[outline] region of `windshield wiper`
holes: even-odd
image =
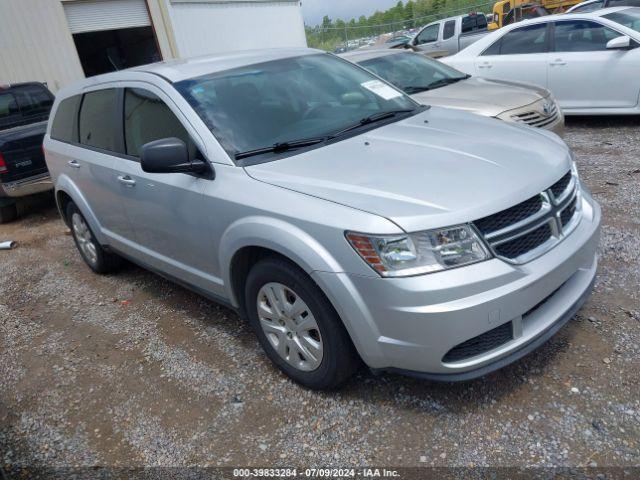
[[[337,132],[331,135],[331,137],[337,137],[363,126],[367,125],[391,118],[403,113],[407,113],[414,112],[416,109],[400,109],[396,110],[388,111],[371,115],[360,120],[356,123],[352,125],[348,126]]]
[[[444,78],[431,83],[426,86],[423,91],[428,90],[439,88],[448,85],[470,78],[470,75],[465,75],[467,76],[460,77]]]
[[[287,141],[283,142],[279,142],[269,146],[243,152],[239,152],[234,155],[236,160],[242,159],[266,153],[280,153],[296,149],[314,145],[315,145],[326,141],[333,137],[326,136],[328,137],[320,137]]]
[[[461,77],[444,78],[431,83],[425,86],[407,86],[402,89],[408,94],[414,94],[442,87],[463,80],[467,79],[471,77],[471,75],[466,75]]]

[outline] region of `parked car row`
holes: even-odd
[[[566,115],[640,114],[639,95],[640,88],[635,78],[640,66],[640,8],[617,7],[589,13],[547,16],[508,26],[493,32],[454,56],[443,59],[446,63],[463,72],[488,78],[531,83],[549,89],[555,97]]]
[[[319,389],[338,387],[364,362],[368,367],[437,380],[463,380],[483,375],[514,361],[541,345],[569,320],[590,294],[596,271],[601,210],[580,181],[573,154],[562,140],[550,132],[449,108],[422,105],[367,69],[335,56],[306,48],[235,53],[149,65],[88,79],[58,92],[44,140],[45,155],[56,189],[56,202],[85,263],[98,274],[115,270],[123,257],[233,308],[248,319],[268,357],[288,376],[307,387]],[[469,80],[445,67],[430,65],[453,84]],[[535,102],[545,94],[540,89],[531,94]],[[397,57],[410,63],[415,57]]]

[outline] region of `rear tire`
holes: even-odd
[[[342,322],[334,308],[324,294],[305,272],[285,259],[273,257],[261,260],[250,270],[245,286],[245,307],[250,322],[267,356],[287,375],[302,386],[317,390],[332,389],[338,387],[354,374],[360,365],[360,359]]]
[[[66,208],[66,217],[70,225],[73,238],[77,248],[81,256],[87,265],[95,272],[100,274],[104,274],[112,272],[118,269],[122,264],[122,258],[105,250],[96,239],[87,222],[75,203],[70,201]]]
[[[17,205],[15,203],[0,207],[0,224],[10,222],[15,220],[18,216]]]

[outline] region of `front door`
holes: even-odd
[[[547,83],[548,28],[546,23],[539,23],[513,29],[502,36],[484,51],[475,61],[475,69],[477,76],[505,80],[519,81],[546,87]]]
[[[441,46],[439,41],[440,23],[435,23],[425,27],[416,37],[414,40],[414,47],[419,50],[428,52],[439,51]]]
[[[606,46],[608,42],[622,34],[597,22],[584,20],[555,21],[553,51],[549,55],[548,85],[556,97],[563,109],[598,108],[631,108],[637,104],[640,84],[629,80],[637,77],[640,60],[640,49],[624,50],[607,50]]]
[[[172,137],[179,138],[187,144],[192,158],[199,156],[199,149],[193,139],[196,132],[190,133],[185,126],[187,122],[177,108],[173,110],[168,105],[173,103],[158,89],[150,86],[143,88],[124,88],[124,146],[127,159],[118,159],[115,179],[125,200],[125,211],[135,233],[135,255],[152,267],[195,286],[208,290],[219,290],[219,282],[213,270],[216,264],[208,223],[209,212],[205,212],[202,192],[210,180],[196,175],[178,173],[154,174],[143,172],[139,160],[140,149],[145,144],[152,141]]]

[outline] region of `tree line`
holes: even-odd
[[[417,28],[437,19],[473,11],[479,11],[485,13],[491,13],[493,3],[481,0],[409,0],[405,2],[400,1],[394,6],[384,11],[377,11],[369,17],[362,15],[357,19],[353,18],[349,20],[337,19],[333,20],[329,16],[325,16],[320,25],[312,26],[305,26],[308,45],[313,48],[332,50],[348,41],[380,35],[408,29]]]

